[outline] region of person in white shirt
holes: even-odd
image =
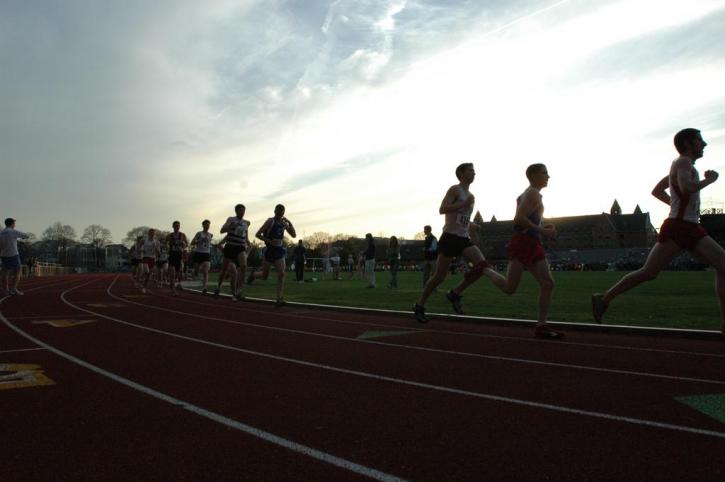
[[[17,239],[28,239],[29,237],[25,232],[15,230],[16,220],[8,217],[5,221],[5,228],[0,233],[0,256],[2,271],[3,284],[5,292],[12,295],[24,295],[18,288],[21,275],[21,262],[18,250],[17,243]],[[12,274],[13,279],[12,288],[9,288],[9,278]]]
[[[210,267],[211,242],[214,234],[209,233],[210,221],[205,219],[202,223],[203,230],[196,233],[190,244],[194,249],[192,257],[192,262],[194,265],[194,279],[201,270],[203,283],[202,290],[202,295],[207,293],[208,276]]]
[[[146,293],[148,285],[152,272],[156,265],[156,260],[159,256],[160,252],[160,242],[155,239],[155,230],[152,228],[147,231],[147,237],[142,244],[142,262],[139,264],[141,272],[140,278],[144,281],[141,289],[143,293]]]

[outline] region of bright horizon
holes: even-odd
[[[224,0],[216,2],[133,2],[105,5],[72,1],[57,5],[14,3],[0,5],[0,53],[3,59],[0,143],[2,217],[17,217],[19,229],[38,235],[56,220],[74,227],[79,237],[87,225],[98,224],[110,229],[117,244],[132,227],[145,225],[168,230],[176,218],[190,236],[207,217],[215,234],[240,201],[255,232],[278,203],[283,203],[301,238],[320,231],[361,236],[368,232],[412,238],[429,223],[437,236],[444,222],[437,209],[459,163],[474,162],[478,176],[471,188],[483,218],[512,219],[517,195],[527,186],[523,170],[534,161],[546,163],[552,180],[543,192],[547,218],[607,212],[616,198],[625,214],[639,205],[657,229],[669,209],[649,194],[676,156],[671,137],[682,127],[697,127],[709,145],[696,167],[725,172],[725,28],[725,0],[699,0],[687,3],[667,0],[511,2],[382,1],[274,2]],[[724,207],[725,176],[701,193],[703,208]]]

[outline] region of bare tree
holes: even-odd
[[[92,224],[85,228],[84,232],[81,238],[82,242],[93,245],[95,248],[99,249],[112,242],[112,238],[110,230],[98,224]]]
[[[135,242],[137,237],[140,236],[146,237],[147,233],[150,228],[147,226],[138,226],[140,227],[135,227],[128,231],[126,236],[122,242],[127,245],[132,246]]]
[[[64,265],[66,261],[66,250],[69,245],[75,242],[76,236],[74,228],[69,225],[63,225],[61,222],[57,221],[43,231],[42,240],[52,242],[57,246],[59,259]]]
[[[316,249],[321,244],[329,243],[332,239],[331,235],[326,232],[317,232],[305,237],[302,241],[312,250]]]

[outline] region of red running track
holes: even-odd
[[[715,341],[570,331],[565,342],[533,339],[528,328],[434,321],[425,327],[405,318],[380,314],[325,311],[210,298],[187,292],[175,299],[160,289],[143,296],[126,276],[88,275],[25,280],[26,296],[0,300],[0,372],[0,426],[5,449],[0,454],[0,480],[350,480],[370,478],[385,480],[721,480],[725,479],[725,425],[676,398],[725,393],[725,343]],[[369,331],[388,336],[357,338]],[[39,371],[54,384],[32,385],[43,379]],[[17,387],[20,378],[32,386]]]

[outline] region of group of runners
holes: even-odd
[[[518,198],[513,233],[509,243],[509,260],[505,276],[492,269],[479,249],[471,242],[470,229],[480,229],[471,219],[475,198],[470,189],[476,174],[472,163],[458,165],[456,172],[459,183],[449,188],[439,208],[440,214],[445,215],[445,224],[438,245],[438,255],[434,273],[425,284],[423,291],[413,307],[414,319],[426,324],[425,304],[433,292],[445,280],[450,264],[461,255],[470,266],[462,281],[445,295],[456,313],[462,314],[462,293],[484,275],[497,288],[507,295],[516,292],[524,272],[528,270],[539,284],[538,314],[533,336],[550,339],[560,339],[565,335],[546,324],[554,286],[555,286],[541,239],[557,237],[556,226],[543,223],[543,206],[541,190],[548,185],[549,174],[545,164],[532,164],[525,170],[529,185]],[[698,129],[688,128],[680,131],[674,137],[674,144],[679,155],[672,163],[668,174],[659,181],[652,192],[657,199],[670,206],[670,213],[660,229],[657,242],[650,252],[643,267],[628,274],[605,292],[592,294],[592,315],[599,324],[610,303],[620,295],[644,282],[652,280],[681,252],[687,251],[715,268],[716,290],[721,312],[721,330],[725,335],[725,250],[710,237],[699,222],[700,191],[717,180],[718,172],[707,170],[701,180],[694,163],[703,156],[706,143]]]
[[[223,259],[221,271],[214,292],[214,296],[219,296],[223,282],[228,278],[232,295],[234,300],[243,300],[245,283],[250,285],[257,279],[267,280],[273,265],[277,272],[277,306],[284,305],[284,283],[286,268],[286,250],[283,242],[285,233],[296,238],[296,232],[291,222],[284,217],[285,207],[280,204],[275,207],[274,216],[267,219],[254,236],[265,243],[264,256],[261,272],[251,271],[247,277],[248,231],[251,223],[244,218],[246,207],[238,203],[235,207],[235,215],[226,219],[219,232],[225,235],[219,244],[223,246]],[[149,229],[145,237],[139,235],[133,248],[134,280],[145,294],[152,274],[156,272],[158,286],[163,286],[167,280],[174,297],[182,288],[181,279],[188,248],[191,252],[190,261],[194,268],[194,277],[201,273],[202,281],[202,294],[208,294],[208,285],[213,234],[209,230],[212,222],[205,219],[202,223],[202,230],[197,232],[190,242],[181,229],[180,221],[173,221],[172,230],[162,242],[156,239],[155,229]]]
[[[462,301],[464,291],[484,276],[504,294],[516,293],[525,270],[539,283],[538,312],[533,336],[559,340],[564,334],[550,327],[547,320],[555,283],[546,256],[542,240],[557,237],[556,227],[543,222],[544,205],[541,190],[547,186],[550,177],[546,166],[540,163],[529,165],[525,172],[529,185],[517,198],[513,232],[509,244],[509,260],[505,274],[498,273],[488,263],[478,247],[471,240],[471,229],[481,229],[471,219],[476,198],[469,189],[476,175],[472,162],[457,166],[455,173],[459,182],[448,189],[438,211],[446,218],[439,241],[432,236],[430,227],[426,225],[426,270],[423,290],[413,307],[414,318],[421,323],[428,323],[425,304],[445,278],[452,263],[461,256],[469,267],[460,283],[444,295],[456,313],[463,314]],[[698,129],[686,128],[674,135],[674,144],[679,155],[672,163],[668,174],[658,182],[652,192],[653,196],[670,206],[670,211],[659,232],[657,241],[643,267],[626,275],[606,291],[591,295],[592,315],[600,324],[609,305],[620,295],[647,281],[653,280],[680,252],[687,251],[715,268],[717,294],[721,313],[721,331],[725,332],[725,250],[710,237],[699,222],[700,191],[718,179],[718,173],[708,169],[701,180],[695,165],[707,145]],[[224,262],[213,294],[218,297],[223,283],[228,278],[234,300],[243,300],[245,284],[251,284],[258,279],[267,279],[273,265],[277,273],[276,306],[284,305],[284,284],[286,265],[285,233],[296,238],[295,228],[285,216],[285,207],[280,204],[275,207],[273,216],[265,221],[254,236],[265,243],[262,270],[247,273],[248,233],[251,223],[244,218],[246,207],[238,203],[234,214],[221,226]],[[189,242],[178,221],[173,222],[171,232],[160,243],[153,228],[137,239],[133,249],[134,279],[144,293],[154,271],[160,287],[166,279],[173,295],[178,295],[186,250],[191,246],[195,274],[202,274],[202,293],[207,294],[212,235],[209,231],[210,221],[204,220],[200,231]],[[20,263],[16,240],[27,238],[27,234],[15,229],[15,219],[8,218],[0,235],[0,250],[4,293],[19,296]],[[368,234],[368,249],[359,257],[369,264],[374,263],[374,243]],[[369,286],[374,287],[374,267],[365,267],[373,273]],[[437,258],[429,255],[437,250]]]

